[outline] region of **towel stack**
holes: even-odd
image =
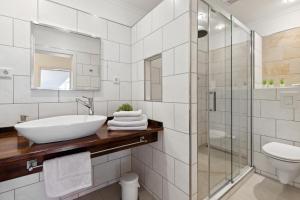
[[[108,128],[108,130],[146,130],[148,125],[148,120],[146,115],[142,114],[142,110],[137,110],[139,111],[121,111],[113,113],[114,119],[107,122]]]

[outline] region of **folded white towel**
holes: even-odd
[[[109,125],[108,130],[116,130],[114,131],[121,130],[146,130],[148,125],[149,124],[147,124],[143,126],[129,127],[124,127],[110,126]]]
[[[143,120],[143,116],[141,115],[142,116],[132,117],[114,117],[114,120],[117,121],[127,122],[130,121],[138,121]]]
[[[79,190],[85,188],[92,186],[92,173],[90,152],[85,152],[83,153],[75,154],[68,156],[61,157],[45,161],[44,160],[43,167],[44,177],[45,181],[46,193],[48,197],[53,198],[64,196],[71,193]]]
[[[117,121],[114,119],[107,122],[108,127],[109,126],[124,127],[134,127],[143,126],[147,124],[147,120],[148,120],[146,115],[142,115],[142,120],[138,121]]]
[[[141,116],[142,112],[142,110],[138,110],[136,111],[124,111],[114,112],[113,115],[115,117],[136,117]]]

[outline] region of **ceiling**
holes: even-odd
[[[283,0],[240,0],[234,1],[234,3],[230,5],[231,4],[225,3],[223,3],[229,0],[212,0],[237,18],[242,22],[251,28],[251,24],[253,24],[265,18],[270,18],[275,16],[279,16],[285,13],[290,12],[297,10],[299,10],[300,4],[300,0],[294,0],[294,2],[290,3],[283,3]]]
[[[60,3],[95,15],[99,17],[102,17],[107,19],[113,21],[129,26],[132,26],[151,10],[163,0],[52,0],[52,1]]]

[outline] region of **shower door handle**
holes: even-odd
[[[213,103],[211,103],[209,105],[209,111],[216,111],[216,91],[210,91],[209,94],[209,101]]]

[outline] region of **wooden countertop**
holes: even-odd
[[[92,156],[93,158],[101,155],[110,153],[157,141],[157,136],[158,132],[163,130],[163,126],[161,122],[149,120],[149,122],[147,130],[141,131],[108,131],[106,124],[93,135],[86,137],[67,141],[43,144],[34,144],[30,146],[29,142],[26,138],[19,136],[14,128],[4,128],[0,129],[0,181],[8,180],[14,178],[41,171],[41,168],[37,168],[30,172],[26,168],[27,160],[37,160],[38,164],[42,164],[43,161],[48,159],[85,151],[96,152],[102,151]],[[145,138],[145,142],[138,144],[134,144],[140,141],[141,137]]]

